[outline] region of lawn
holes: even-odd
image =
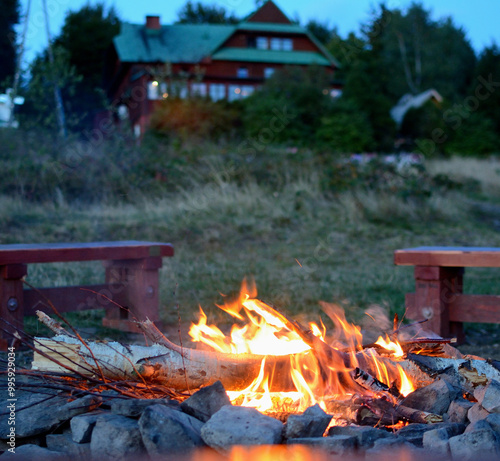
[[[154,194],[140,184],[124,199],[107,196],[101,200],[81,200],[67,198],[60,191],[42,200],[27,199],[19,193],[0,196],[0,227],[1,243],[118,240],[138,239],[171,242],[175,248],[175,258],[165,258],[161,273],[161,317],[167,324],[176,325],[179,313],[183,322],[196,320],[199,305],[207,312],[210,322],[226,323],[229,317],[216,307],[225,297],[237,294],[243,277],[254,277],[260,298],[294,316],[315,321],[321,314],[319,301],[339,304],[345,308],[347,319],[364,325],[371,320],[363,312],[377,304],[390,316],[404,314],[404,294],[413,288],[413,268],[393,266],[393,250],[420,245],[500,246],[500,189],[495,187],[494,177],[500,178],[499,162],[474,160],[476,168],[471,168],[468,159],[427,162],[425,171],[419,170],[406,176],[380,165],[372,166],[369,176],[358,167],[349,166],[349,181],[345,178],[346,161],[313,160],[310,153],[287,154],[275,149],[246,165],[237,163],[225,150],[218,155],[212,145],[209,160],[198,161],[172,171],[174,185]],[[27,280],[38,287],[83,283],[100,283],[104,272],[99,262],[31,265]],[[468,270],[465,289],[470,292],[500,294],[499,271],[486,269]],[[78,325],[98,327],[102,312],[71,314],[72,321]],[[29,321],[27,327],[31,333],[41,332],[35,322]],[[481,164],[488,173],[483,184],[479,173]],[[94,336],[106,336],[110,331],[97,329]]]

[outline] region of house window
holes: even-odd
[[[229,91],[228,98],[229,102],[242,99],[247,97],[251,95],[254,91],[254,87],[249,85],[229,85]]]
[[[257,37],[256,41],[256,45],[257,49],[266,50],[267,50],[269,46],[267,37]]]
[[[155,100],[159,99],[159,82],[155,80],[155,81],[148,82],[147,91],[149,101],[150,100]]]
[[[247,47],[250,48],[256,48],[257,46],[256,42],[256,38],[252,36],[251,37],[247,37]]]
[[[264,78],[269,78],[274,74],[275,70],[275,69],[271,67],[268,67],[264,69]]]
[[[207,96],[207,85],[204,83],[192,83],[191,88],[191,95],[194,96],[198,96],[203,97]]]
[[[147,91],[149,100],[157,100],[164,99],[168,98],[167,85],[165,82],[160,83],[155,80],[148,83]]]
[[[282,38],[282,49],[285,51],[292,51],[293,49],[293,43],[292,39],[288,38],[284,38],[283,40]]]
[[[240,78],[248,78],[249,74],[248,68],[246,67],[239,67],[237,71],[237,77]]]
[[[289,38],[278,38],[274,37],[276,38],[271,38],[271,42],[270,42],[272,51],[273,50],[285,51],[289,51],[293,50],[293,40]]]
[[[249,85],[243,85],[241,88],[241,97],[244,98],[245,98],[251,95],[254,91],[254,87]]]
[[[226,96],[226,88],[225,84],[219,84],[211,83],[210,86],[209,90],[212,101],[217,101],[225,98]]]

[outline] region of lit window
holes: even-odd
[[[159,99],[159,82],[157,81],[150,81],[152,82],[148,82],[147,92],[148,96],[148,99],[153,100]]]
[[[250,85],[244,85],[240,86],[236,85],[229,85],[229,91],[228,100],[231,101],[239,100],[247,97],[251,95],[254,91],[254,87]]]
[[[241,98],[245,98],[251,95],[254,91],[254,87],[249,85],[243,85],[241,88],[241,94],[240,92]]]
[[[274,68],[268,67],[264,69],[264,78],[269,78],[274,74],[275,70]]]
[[[268,49],[268,41],[267,37],[257,37],[256,41],[256,45],[257,49],[266,50]]]
[[[219,84],[211,83],[210,86],[209,90],[210,94],[210,98],[214,101],[220,100],[225,98],[226,96],[226,88],[225,84]]]
[[[196,96],[205,97],[207,94],[207,85],[204,83],[192,83],[191,88],[191,94],[192,96]]]
[[[246,67],[239,67],[237,71],[237,77],[240,78],[248,78],[249,74],[248,68]]]

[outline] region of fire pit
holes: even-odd
[[[239,298],[219,307],[236,320],[227,336],[216,325],[207,325],[207,317],[201,309],[199,322],[190,326],[189,336],[203,348],[188,348],[172,343],[149,320],[138,324],[153,344],[144,346],[84,341],[76,331],[68,331],[43,313],[39,318],[57,334],[53,339],[36,338],[32,370],[21,372],[48,392],[57,409],[32,392],[22,396],[24,403],[17,405],[16,438],[19,450],[51,450],[85,458],[120,458],[148,453],[151,457],[184,453],[204,445],[226,455],[241,446],[278,445],[273,456],[289,457],[292,449],[317,454],[371,456],[390,450],[402,449],[416,458],[431,454],[462,459],[477,458],[478,450],[488,457],[500,456],[500,375],[495,362],[464,356],[450,344],[454,339],[428,337],[423,332],[421,322],[404,326],[395,319],[393,329],[369,344],[364,343],[360,328],[348,322],[339,306],[323,304],[323,309],[334,324],[329,335],[323,323],[305,326],[257,298],[255,285],[244,283]],[[20,447],[32,437],[48,448]],[[0,423],[0,438],[7,439],[9,426]]]

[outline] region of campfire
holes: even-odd
[[[468,422],[472,424],[500,413],[500,406],[495,403],[500,397],[500,374],[496,363],[477,357],[465,357],[451,345],[453,338],[438,338],[423,330],[423,321],[404,326],[396,316],[391,326],[373,342],[364,341],[360,327],[348,322],[342,308],[324,302],[321,307],[334,326],[321,322],[305,325],[258,299],[255,284],[244,281],[238,298],[217,306],[235,321],[227,335],[215,325],[209,325],[207,316],[201,307],[199,321],[190,326],[189,335],[197,346],[191,347],[173,343],[149,320],[137,322],[151,345],[126,345],[115,342],[84,341],[75,329],[67,330],[46,314],[38,313],[39,319],[57,334],[52,338],[34,338],[34,357],[31,370],[25,372],[50,383],[51,388],[72,389],[71,395],[84,395],[98,400],[97,407],[107,405],[98,395],[113,395],[105,398],[139,400],[145,404],[130,404],[135,422],[141,430],[140,445],[151,455],[165,453],[157,445],[159,438],[147,431],[159,431],[167,421],[187,436],[184,448],[208,445],[222,452],[234,445],[292,443],[311,444],[338,454],[351,450],[366,450],[391,433],[393,443],[400,443],[403,436],[419,446],[435,443],[447,445],[448,454],[454,439],[459,439],[457,451],[469,440],[463,432]],[[240,426],[244,421],[246,427],[260,427],[261,433],[248,435]],[[442,432],[425,440],[424,434],[435,428]],[[500,443],[486,446],[500,453]],[[157,407],[180,403],[174,410]],[[265,419],[255,423],[256,414]],[[169,450],[178,449],[169,442]],[[368,437],[366,430],[376,431]]]
[[[232,325],[230,335],[226,336],[216,325],[207,325],[207,317],[200,307],[200,322],[191,326],[189,334],[194,342],[201,342],[214,351],[225,354],[254,354],[263,356],[257,377],[244,389],[228,390],[228,394],[233,404],[255,408],[262,412],[272,413],[301,412],[316,403],[327,412],[327,401],[345,400],[356,394],[373,397],[383,394],[395,403],[398,397],[404,397],[415,389],[411,379],[397,361],[405,356],[403,350],[396,338],[393,342],[388,336],[378,338],[371,349],[363,350],[361,329],[348,322],[339,306],[324,305],[324,309],[334,323],[337,337],[328,343],[331,348],[325,347],[326,328],[324,324],[309,323],[309,330],[305,329],[256,298],[257,294],[255,284],[244,281],[238,299],[218,307],[241,323]],[[289,363],[277,370],[275,357],[286,357]],[[360,361],[371,370],[370,374],[360,369]],[[272,366],[266,366],[266,362],[271,362]]]

